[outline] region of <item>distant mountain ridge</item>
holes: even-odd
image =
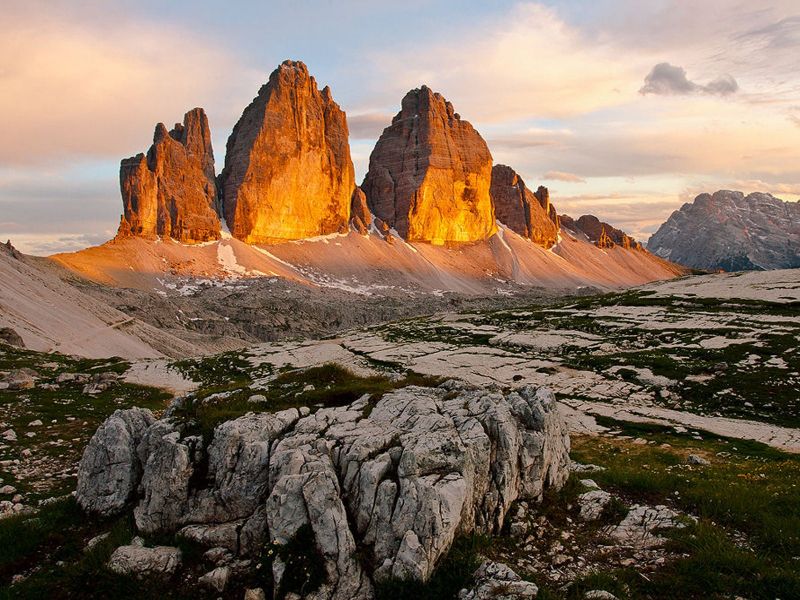
[[[731,271],[750,270],[765,270],[800,267],[800,203],[784,201],[769,194],[756,192],[746,196],[739,191],[721,190],[713,194],[702,194],[673,213],[648,241],[647,249],[660,257],[682,265],[698,269]]]

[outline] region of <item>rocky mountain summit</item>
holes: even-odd
[[[320,90],[303,62],[286,60],[276,69],[253,101],[244,111],[228,140],[225,164],[220,180],[224,214],[232,235],[248,243],[264,243],[313,237],[347,230],[351,197],[355,187],[354,170],[350,154],[346,116],[333,99],[329,86]]]
[[[677,263],[699,269],[732,271],[747,270],[764,270],[800,267],[800,203],[783,201],[767,193],[752,193],[746,196],[742,192],[722,190],[712,194],[702,194],[673,213],[648,241],[648,249],[657,255]]]
[[[381,135],[370,157],[369,169],[362,186],[373,214],[393,228],[407,241],[438,243],[484,241],[496,231],[494,208],[489,191],[492,177],[492,157],[484,140],[471,124],[463,120],[446,99],[425,86],[406,93],[400,111]]]
[[[510,167],[503,165],[495,165],[492,170],[490,193],[495,207],[497,220],[522,236],[545,248],[553,246],[558,241],[559,221],[555,209],[550,203],[549,191],[541,185],[535,194],[529,190],[520,176]]]
[[[278,551],[271,561],[272,580],[276,591],[297,593],[299,598],[374,599],[375,583],[391,579],[426,581],[459,534],[499,532],[514,501],[539,501],[547,488],[561,488],[569,474],[569,438],[552,393],[545,388],[523,387],[507,393],[450,381],[436,388],[410,386],[393,391],[374,401],[368,395],[348,405],[320,409],[290,408],[272,413],[251,413],[219,424],[204,436],[190,417],[192,398],[177,400],[162,419],[156,420],[149,411],[136,408],[117,411],[102,424],[88,445],[79,466],[77,501],[86,512],[106,517],[132,509],[136,526],[143,535],[178,535],[202,545],[220,559],[220,566],[200,579],[214,585],[253,570],[252,561],[265,547],[290,548],[299,537],[305,540],[304,553],[316,551],[323,570],[316,585],[293,589],[287,565],[292,559]],[[174,572],[181,552],[171,547],[144,548],[135,542],[112,554],[112,566],[145,575]]]
[[[611,248],[619,246],[625,249],[643,250],[642,244],[629,236],[623,231],[614,227],[608,223],[600,221],[595,215],[583,215],[576,220],[567,215],[559,215],[560,225],[577,234],[585,236],[587,240],[601,248]]]
[[[150,238],[158,236],[172,238],[185,243],[196,243],[220,238],[220,224],[216,209],[216,191],[213,154],[208,120],[202,108],[196,108],[186,113],[182,124],[178,123],[169,132],[162,122],[156,126],[153,143],[147,153],[122,160],[120,170],[120,182],[124,210],[119,229],[120,236],[133,235]]]

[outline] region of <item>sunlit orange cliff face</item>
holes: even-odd
[[[382,134],[370,157],[369,169],[362,186],[373,214],[393,228],[408,241],[442,244],[452,242],[472,242],[486,239],[496,232],[494,208],[490,196],[492,157],[485,142],[474,128],[454,111],[453,106],[440,95],[423,86],[410,92],[403,98],[401,110]]]
[[[170,237],[185,243],[196,243],[220,238],[220,223],[215,207],[217,197],[214,173],[214,162],[208,120],[202,108],[195,108],[184,116],[183,124],[179,123],[169,132],[161,122],[156,127],[153,144],[146,155],[140,154],[121,161],[120,178],[124,214],[121,219],[119,234],[147,237]]]
[[[249,243],[266,243],[307,238],[347,230],[355,176],[349,148],[348,131],[345,114],[334,101],[329,88],[318,90],[316,82],[303,62],[285,61],[272,74],[251,104],[247,107],[228,140],[225,167],[220,177],[224,214],[233,236]]]

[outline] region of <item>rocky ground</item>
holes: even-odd
[[[203,478],[202,461],[195,452],[214,437],[218,427],[252,413],[315,413],[361,401],[355,419],[364,419],[380,397],[393,398],[409,385],[436,386],[444,378],[458,377],[481,389],[508,390],[526,385],[553,389],[572,432],[572,471],[565,485],[513,501],[499,529],[463,528],[424,585],[398,580],[375,587],[377,598],[493,598],[512,593],[521,598],[790,598],[799,596],[800,506],[796,499],[798,475],[798,348],[797,285],[783,276],[758,301],[727,297],[715,301],[659,288],[507,310],[440,315],[376,326],[321,341],[270,343],[202,359],[178,361],[88,361],[0,346],[1,498],[5,518],[0,521],[0,597],[258,597],[258,588],[269,598],[272,582],[260,576],[264,556],[238,556],[223,544],[198,544],[171,535],[178,527],[147,527],[147,517],[167,515],[150,500],[134,515],[87,517],[66,493],[74,489],[77,461],[96,427],[114,410],[135,405],[152,409],[157,419],[173,395],[190,396],[170,411],[190,428],[177,439],[206,440],[186,449]],[[263,546],[303,573],[297,589],[327,572],[311,549],[320,545],[301,526],[285,546]],[[133,574],[143,563],[151,573],[143,582]],[[187,473],[190,490],[204,488],[199,479]],[[167,386],[175,392],[166,394],[142,384]],[[173,489],[150,478],[152,490]],[[198,508],[187,504],[176,523]],[[361,553],[358,565],[373,564]],[[133,484],[143,473],[131,470]]]

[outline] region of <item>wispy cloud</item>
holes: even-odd
[[[135,17],[117,21],[90,25],[60,13],[44,14],[40,4],[39,10],[11,9],[4,12],[0,25],[0,127],[4,139],[0,146],[0,162],[6,165],[44,163],[93,157],[126,156],[142,150],[148,144],[155,122],[180,120],[185,111],[228,95],[234,95],[241,85],[250,83],[251,76],[230,53],[217,46],[206,36],[198,35],[173,24],[137,21]]]
[[[577,175],[571,173],[559,171],[548,171],[542,175],[542,180],[550,180],[566,182],[579,183],[584,183],[587,181],[585,179]]]

